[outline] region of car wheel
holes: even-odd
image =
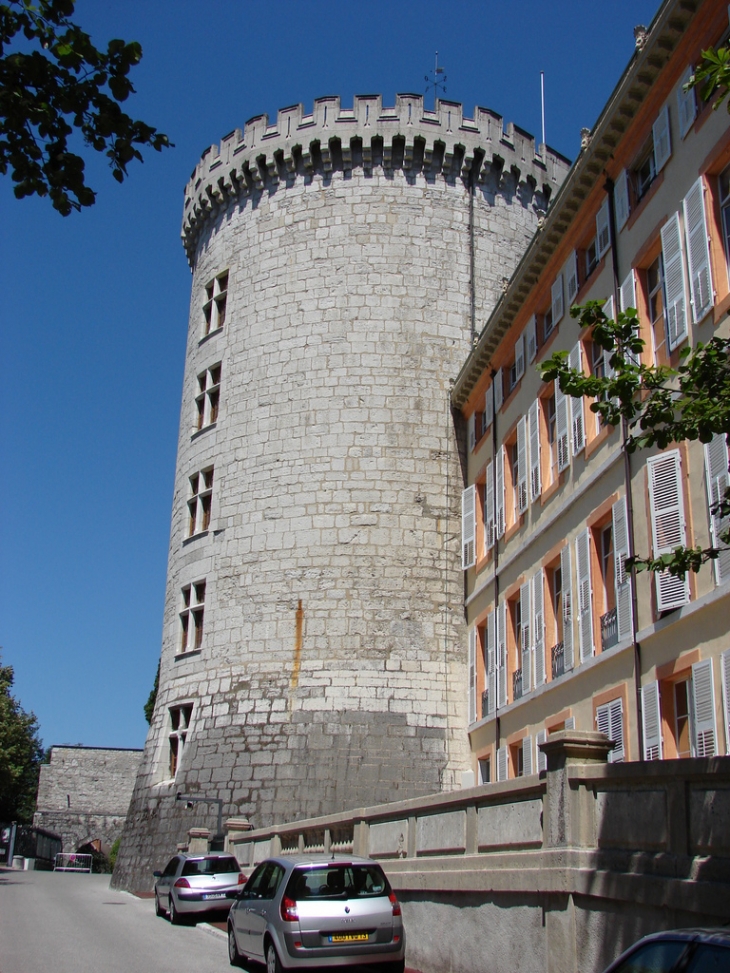
[[[171,924],[178,925],[182,924],[183,919],[176,906],[174,900],[172,892],[169,897],[169,904],[168,913]]]
[[[228,949],[229,961],[232,966],[236,966],[241,965],[242,957],[238,950],[234,932],[232,925],[228,924]]]
[[[155,910],[156,916],[161,917],[165,916],[165,911],[162,907],[160,903],[159,897],[156,892],[155,897]]]
[[[273,942],[269,941],[266,948],[266,973],[284,973],[275,947]]]

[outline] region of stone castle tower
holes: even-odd
[[[205,153],[186,188],[182,236],[193,279],[172,519],[159,694],[113,880],[117,886],[143,888],[193,824],[215,824],[215,808],[175,801],[176,792],[223,799],[225,815],[246,815],[255,825],[454,789],[467,765],[465,636],[460,545],[461,460],[449,407],[449,387],[568,168],[567,162],[485,108],[466,119],[459,104],[442,101],[427,112],[419,95],[399,95],[394,108],[383,108],[380,96],[357,97],[351,110],[334,97],[318,99],[310,116],[298,105],[282,110],[272,126],[264,114]]]

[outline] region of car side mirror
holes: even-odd
[[[162,876],[162,871],[158,870],[156,870],[152,872],[154,878],[159,878]]]

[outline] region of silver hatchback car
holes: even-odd
[[[379,864],[370,858],[335,856],[286,856],[268,859],[258,865],[231,908],[228,920],[229,959],[233,966],[245,960],[266,963],[267,973],[279,973],[283,970],[308,969],[377,963],[382,973],[403,973],[405,965],[405,935],[400,906]]]
[[[231,901],[245,884],[245,878],[235,857],[229,854],[206,854],[190,855],[181,853],[173,857],[162,872],[154,871],[156,915],[161,916],[167,913],[171,922],[176,925],[190,916],[228,908]]]

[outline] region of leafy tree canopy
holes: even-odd
[[[685,91],[698,86],[703,101],[708,102],[713,96],[718,95],[712,106],[714,110],[719,109],[730,92],[730,49],[726,46],[717,49],[709,48],[701,53],[701,62],[685,87]],[[730,100],[726,107],[730,114]]]
[[[34,714],[25,712],[11,693],[14,680],[13,667],[0,665],[0,821],[16,821],[30,824],[34,812],[37,792],[39,769],[44,753],[38,734],[38,723]]]
[[[0,174],[11,173],[16,197],[49,196],[54,208],[65,216],[95,202],[95,192],[85,183],[84,160],[69,149],[69,136],[80,135],[86,146],[107,156],[114,178],[121,183],[133,158],[142,161],[141,147],[150,146],[158,151],[171,145],[168,137],[142,121],[134,120],[119,107],[135,90],[127,74],[143,57],[140,43],[111,39],[105,52],[97,49],[88,35],[69,19],[73,14],[76,0],[8,0],[0,3]]]
[[[640,363],[644,342],[639,336],[637,312],[632,308],[618,314],[615,321],[606,317],[600,301],[590,301],[584,305],[571,307],[571,316],[578,319],[583,328],[592,328],[592,340],[602,348],[610,367],[607,377],[586,376],[568,367],[568,351],[557,352],[539,366],[544,381],[558,380],[561,391],[573,397],[594,397],[590,409],[601,416],[601,421],[615,427],[625,423],[624,447],[629,453],[655,445],[661,448],[686,440],[711,441],[715,434],[730,436],[730,339],[714,337],[706,344],[682,349],[678,367],[650,366]],[[626,564],[639,570],[666,571],[681,576],[690,570],[696,572],[709,560],[714,560],[730,543],[730,486],[711,510],[723,525],[718,538],[723,547],[678,547],[673,553],[654,558],[632,557]]]

